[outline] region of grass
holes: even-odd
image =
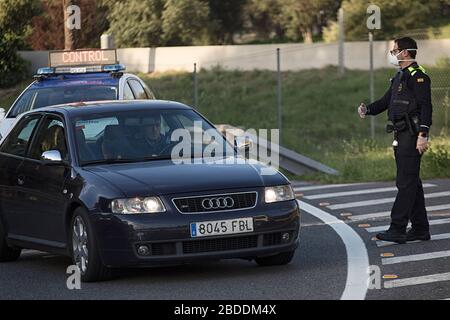
[[[291,179],[296,179],[331,182],[385,181],[395,179],[395,165],[391,148],[392,136],[384,132],[387,115],[381,115],[376,118],[376,135],[375,140],[370,139],[370,120],[360,120],[355,111],[361,101],[368,102],[369,90],[369,79],[368,72],[347,70],[345,76],[339,76],[336,68],[330,67],[324,69],[282,73],[283,119],[282,144],[287,147],[328,165],[340,171],[340,176],[330,176],[323,174],[315,174],[299,177],[288,175]],[[202,71],[198,73],[199,99],[198,110],[214,123],[219,124],[225,123],[246,128],[263,129],[277,128],[276,73],[269,71],[228,71],[218,68],[208,71]],[[450,79],[448,77],[450,67],[428,69],[433,85],[434,123],[432,129],[432,142],[430,151],[424,156],[422,174],[424,178],[437,178],[450,177],[450,139],[448,135],[448,123]],[[148,84],[159,98],[178,101],[192,105],[194,96],[192,74],[183,72],[167,72],[160,74],[140,75]],[[376,97],[381,96],[389,85],[389,79],[396,71],[392,69],[382,69],[375,72]],[[0,91],[0,106],[9,105],[25,84],[21,84],[9,97],[2,97]]]

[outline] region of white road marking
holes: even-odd
[[[385,212],[371,213],[372,214],[354,215],[350,216],[349,219],[353,222],[367,220],[371,220],[379,218],[390,217],[391,212],[389,211],[383,211]]]
[[[364,300],[366,296],[368,288],[368,280],[369,276],[368,271],[369,263],[368,254],[364,242],[354,230],[343,221],[324,211],[309,204],[302,201],[298,201],[301,209],[304,210],[322,221],[331,227],[340,237],[343,241],[346,249],[347,257],[347,276],[345,288],[340,300]]]
[[[349,217],[350,220],[355,221],[370,220],[379,218],[390,217],[390,211],[383,211],[385,212],[371,213],[372,214],[354,215]],[[441,211],[450,209],[450,204],[444,204],[446,205],[442,205],[430,206],[426,207],[427,212]]]
[[[393,280],[384,282],[384,287],[387,288],[394,288],[408,286],[418,285],[423,284],[427,284],[437,282],[446,281],[450,281],[450,272],[448,273],[444,273],[422,276],[409,278]]]
[[[356,186],[363,185],[366,183],[356,183],[352,184],[340,184],[322,185],[311,186],[301,187],[294,187],[294,191],[310,191],[323,189],[336,188],[351,186]]]
[[[382,265],[386,265],[409,262],[420,261],[434,259],[441,258],[450,257],[450,249],[445,251],[432,252],[428,253],[411,255],[395,257],[387,258],[383,258],[382,261]]]
[[[394,202],[395,198],[395,197],[391,198],[384,198],[371,200],[359,201],[333,205],[327,206],[327,208],[334,210],[338,209],[351,208],[358,207],[362,207],[381,204]],[[429,199],[430,198],[436,198],[450,196],[450,191],[444,191],[446,192],[441,192],[425,194],[425,198]]]
[[[386,231],[389,227],[389,225],[383,225],[385,226],[372,227],[366,228],[366,231],[370,233],[377,232]],[[440,219],[430,220],[429,223],[431,225],[439,225],[446,224],[450,223],[450,218],[446,218],[444,219]],[[411,225],[411,223],[409,223],[408,226],[409,228]]]
[[[439,240],[443,240],[450,239],[450,233],[443,233],[445,234],[441,234],[431,235],[431,241]],[[384,241],[376,241],[376,245],[379,247],[384,247],[388,246],[397,245],[397,243]],[[414,243],[419,242],[421,241],[412,241],[410,242],[407,243]]]
[[[397,187],[387,187],[385,188],[377,188],[369,189],[357,190],[341,192],[329,193],[321,194],[306,196],[304,198],[309,200],[320,199],[338,197],[348,196],[355,195],[371,194],[378,193],[386,192],[397,191]],[[433,184],[423,184],[423,188],[437,187]]]

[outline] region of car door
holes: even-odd
[[[3,142],[0,148],[0,213],[7,226],[8,233],[12,235],[26,235],[29,231],[29,226],[27,218],[21,214],[23,211],[23,204],[19,198],[19,194],[21,191],[21,181],[19,178],[21,166],[27,151],[34,132],[37,130],[38,124],[42,116],[41,114],[35,114],[22,117]]]
[[[64,224],[64,216],[65,210],[69,196],[64,188],[66,180],[70,178],[71,170],[69,164],[69,157],[66,130],[63,118],[56,115],[47,114],[42,121],[38,131],[32,142],[27,155],[24,159],[20,171],[19,178],[22,184],[21,192],[19,197],[23,203],[21,215],[26,216],[30,224],[29,236],[33,238],[35,242],[42,242],[44,244],[56,247],[64,247],[66,242]],[[41,158],[42,152],[56,150],[60,151],[62,158],[66,163],[52,164],[44,162]]]

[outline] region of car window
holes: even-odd
[[[134,100],[135,98],[131,89],[128,83],[129,82],[126,82],[124,88],[124,92],[123,99],[126,100]]]
[[[46,88],[34,89],[30,89],[26,91],[14,107],[8,117],[15,117],[22,113],[31,110],[53,105],[78,102],[89,101],[116,100],[117,98],[117,86],[91,85],[81,85],[77,86],[71,85],[70,86]]]
[[[140,82],[134,79],[130,79],[129,82],[130,85],[134,93],[135,98],[138,99],[148,99],[148,97],[143,87]]]
[[[65,127],[63,122],[58,117],[50,116],[46,117],[35,139],[31,148],[30,157],[34,159],[41,159],[42,153],[52,150],[58,150],[61,154],[62,159],[68,160],[68,153],[66,140]]]
[[[27,149],[29,143],[33,133],[39,121],[40,116],[29,116],[20,120],[19,122],[8,136],[5,142],[1,148],[1,152],[18,156],[25,156]]]
[[[21,114],[28,111],[32,108],[34,101],[36,93],[34,90],[28,90],[21,96],[13,107],[11,111],[8,115],[8,117],[13,118],[17,117],[17,115]]]
[[[95,119],[87,121],[81,121],[77,122],[76,126],[76,130],[82,130],[86,140],[96,140],[103,132],[105,127],[109,125],[117,125],[119,120],[115,117],[110,117],[108,118],[103,118]]]

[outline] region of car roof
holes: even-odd
[[[184,109],[188,110],[193,108],[181,103],[173,101],[161,100],[112,100],[110,101],[94,101],[75,103],[64,104],[36,109],[34,112],[57,112],[66,114],[71,117],[74,116],[84,116],[100,112],[112,112],[117,111],[117,112],[130,110],[137,111],[142,111],[151,109],[155,109],[159,110],[164,109],[166,110],[171,109]]]
[[[30,87],[29,89],[37,89],[59,87],[63,87],[79,85],[101,85],[114,86],[118,85],[120,80],[118,77],[114,77],[109,73],[101,72],[96,73],[74,74],[66,74],[50,76],[46,78],[39,81],[35,81]]]

